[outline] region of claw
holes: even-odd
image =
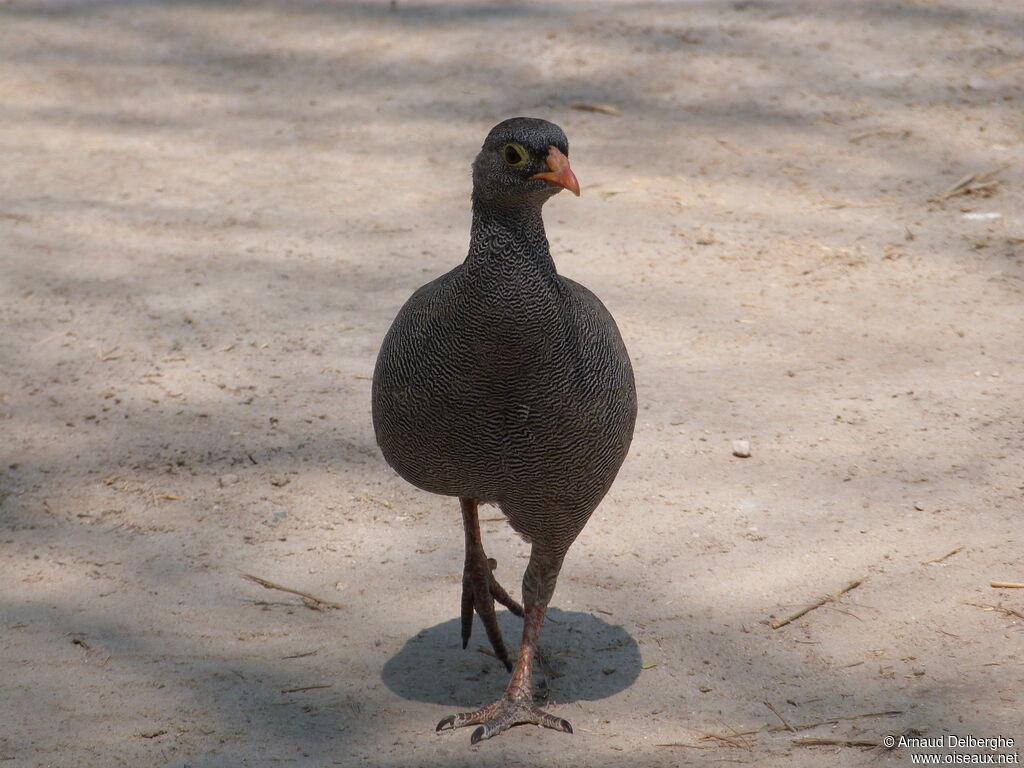
[[[456,719],[456,715],[449,715],[444,718],[440,721],[436,727],[435,732],[439,732],[447,726],[449,726],[454,730],[454,724]]]
[[[481,741],[484,737],[485,729],[483,725],[475,729],[471,737],[471,745],[475,745]]]
[[[463,650],[467,648],[472,632],[474,608],[474,599],[473,590],[468,571],[464,573],[463,582],[463,588],[461,602],[461,630],[462,644]]]

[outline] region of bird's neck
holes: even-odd
[[[540,206],[516,208],[495,207],[479,201],[474,195],[470,245],[465,265],[478,268],[495,267],[503,269],[514,268],[556,274],[556,269],[551,256],[542,218]]]

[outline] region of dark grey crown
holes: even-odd
[[[549,170],[546,161],[550,147],[554,146],[568,158],[568,139],[560,127],[541,118],[517,117],[503,121],[492,128],[473,164],[474,199],[480,203],[506,205],[539,205],[561,190],[539,179],[530,180],[531,176]],[[505,156],[505,147],[517,145],[523,148],[528,156],[525,163],[517,166],[510,164]]]

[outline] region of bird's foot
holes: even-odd
[[[491,738],[516,725],[525,724],[533,724],[567,733],[574,733],[571,724],[566,720],[547,713],[531,701],[511,698],[506,695],[491,704],[473,712],[461,713],[447,716],[438,723],[436,731],[440,731],[447,727],[453,729],[469,725],[479,725],[471,735],[471,744],[475,745],[482,740]]]
[[[512,664],[497,623],[494,607],[495,600],[508,608],[512,613],[520,617],[524,616],[523,607],[510,596],[494,577],[493,571],[497,564],[495,560],[486,558],[481,548],[475,552],[469,553],[464,571],[461,610],[461,617],[463,648],[467,647],[472,631],[473,611],[479,614],[496,656],[505,666],[508,671],[512,671]]]

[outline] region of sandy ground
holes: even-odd
[[[881,743],[886,735],[1009,737],[1024,741],[1024,591],[990,587],[990,580],[1024,581],[1024,165],[1024,10],[1018,0],[541,3],[95,2],[0,3],[0,446],[0,766],[701,766],[723,763],[802,767],[910,764],[914,749],[797,744],[798,737]],[[568,556],[543,639],[547,663],[537,675],[554,711],[576,725],[575,736],[523,727],[472,748],[467,730],[434,735],[440,717],[493,699],[507,678],[476,637],[463,652],[457,628],[462,542],[457,503],[409,487],[384,464],[372,440],[368,381],[381,337],[413,289],[463,259],[468,235],[469,163],[491,124],[516,113],[547,117],[565,127],[583,197],[558,196],[546,214],[558,268],[596,291],[616,316],[634,360],[641,407],[633,448],[617,482]],[[527,550],[491,509],[483,534],[501,579],[516,593]],[[858,579],[862,585],[776,630],[769,624]],[[245,573],[316,596],[336,608],[258,586]],[[614,104],[621,117],[569,108],[571,101]],[[803,731],[754,730],[782,725],[764,701]],[[750,440],[751,458],[732,457],[732,440]],[[518,640],[514,617],[502,616],[507,638]]]

